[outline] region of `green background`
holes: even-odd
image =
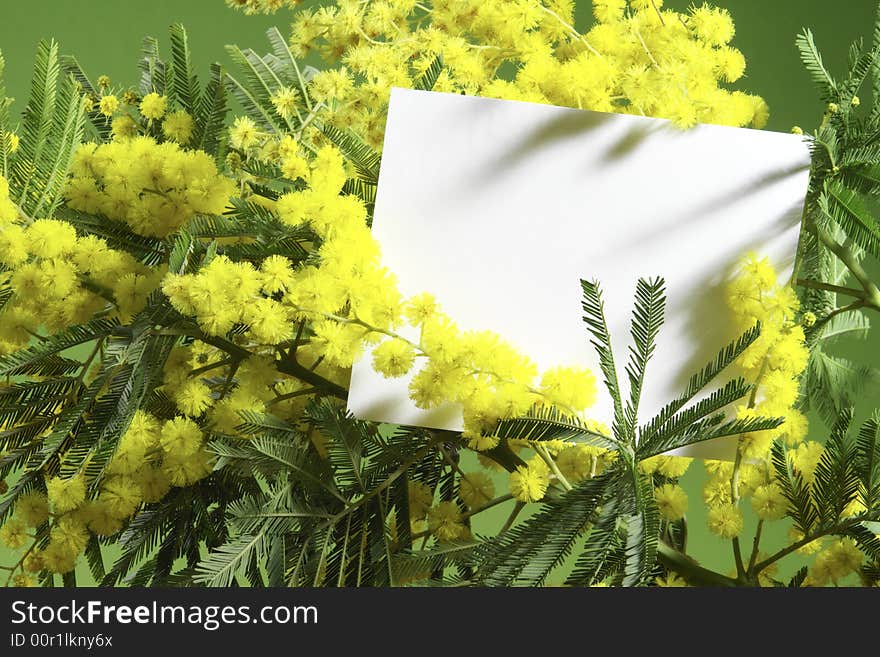
[[[76,55],[89,77],[107,73],[115,84],[136,84],[141,37],[157,35],[168,52],[167,26],[180,21],[187,27],[197,70],[206,72],[211,61],[227,62],[223,46],[230,43],[266,51],[265,30],[275,24],[285,33],[292,13],[286,9],[273,16],[246,16],[227,8],[222,0],[152,0],[138,3],[129,0],[0,0],[0,47],[7,61],[7,93],[19,100],[14,109],[22,110],[28,91],[31,61],[39,38],[56,38],[64,53]],[[786,131],[796,124],[809,130],[817,124],[823,110],[794,48],[794,37],[804,26],[810,27],[832,73],[844,70],[849,43],[858,36],[869,40],[876,4],[873,0],[717,0],[713,4],[730,9],[738,30],[733,44],[743,51],[748,61],[747,75],[737,86],[765,97],[772,111],[768,129]],[[709,567],[725,570],[732,564],[728,542],[712,537],[705,529],[705,516],[699,493],[705,476],[701,467],[693,467],[683,482],[691,496],[688,551]],[[880,331],[870,341],[842,344],[839,354],[880,366]],[[578,1],[577,27],[586,28],[591,21],[589,1]],[[762,544],[764,551],[782,546],[784,531],[779,529],[766,536]],[[877,404],[876,388],[863,394],[859,410],[862,416]],[[666,7],[684,11],[691,4],[690,0],[667,0]],[[499,516],[483,520],[475,529],[487,531]],[[824,431],[817,420],[810,437],[822,439]],[[0,563],[13,563],[12,556],[0,546]],[[782,574],[790,573],[796,565],[792,558],[783,563]],[[80,583],[89,581],[84,568],[80,568]],[[750,536],[754,523],[748,524],[744,536]],[[507,514],[503,506],[498,515]]]

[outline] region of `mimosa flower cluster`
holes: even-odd
[[[745,377],[757,386],[749,403],[737,408],[739,417],[759,416],[784,418],[784,423],[776,430],[744,435],[739,439],[735,462],[707,461],[706,468],[710,476],[703,489],[703,500],[709,510],[707,520],[709,530],[724,539],[738,539],[743,531],[744,517],[740,504],[749,497],[751,510],[761,523],[781,520],[789,512],[789,504],[775,475],[769,452],[775,440],[784,441],[791,467],[810,485],[825,448],[820,443],[807,440],[808,420],[796,407],[799,396],[799,379],[807,364],[809,354],[806,346],[803,325],[810,325],[811,318],[798,316],[799,304],[792,286],[778,284],[778,274],[766,258],[750,255],[741,263],[738,274],[726,288],[727,302],[740,329],[745,329],[757,322],[761,325],[760,337],[737,362]],[[819,586],[838,581],[858,570],[864,557],[851,539],[838,539],[820,552],[810,569],[805,585]],[[855,516],[866,509],[859,495],[843,512],[843,518]],[[820,539],[799,548],[800,554],[811,554],[821,549]],[[800,541],[804,537],[792,527],[790,534],[791,541]],[[767,582],[773,571],[765,571],[761,575]]]
[[[152,237],[164,237],[175,232],[196,213],[222,214],[233,191],[232,182],[219,174],[213,159],[205,152],[183,149],[173,141],[160,144],[146,135],[129,139],[121,139],[105,144],[84,144],[78,150],[71,169],[73,176],[68,187],[68,204],[74,209],[91,214],[99,214],[111,219],[124,222],[137,234]]]
[[[92,482],[82,473],[66,478],[52,477],[45,482],[45,493],[35,489],[19,498],[12,515],[0,530],[0,540],[10,548],[19,549],[29,544],[19,562],[25,577],[18,584],[32,584],[31,575],[42,572],[65,574],[73,570],[79,557],[83,554],[91,536],[110,536],[118,533],[143,504],[160,501],[173,486],[186,486],[194,483],[211,472],[211,454],[205,450],[202,430],[191,420],[181,417],[163,422],[138,410],[120,441],[94,497],[88,494]],[[38,529],[45,523],[49,524],[49,541],[43,548],[35,541],[29,541],[29,528]]]
[[[0,226],[0,260],[5,270],[0,276],[0,289],[12,293],[0,311],[0,353],[9,353],[28,345],[41,328],[56,332],[92,319],[96,315],[114,315],[126,320],[142,309],[150,292],[156,288],[164,273],[161,268],[151,269],[126,252],[109,248],[106,241],[93,235],[78,236],[73,226],[66,222],[53,219],[30,220],[9,212],[12,222]]]
[[[724,87],[744,76],[746,63],[742,53],[730,45],[735,29],[728,11],[703,5],[684,13],[663,9],[663,0],[596,0],[592,6],[597,23],[584,34],[574,27],[574,3],[570,0],[464,0],[457,2],[416,2],[412,0],[341,0],[316,9],[300,9],[295,13],[291,45],[295,54],[302,57],[316,51],[336,67],[318,72],[310,83],[313,97],[328,107],[323,120],[356,131],[377,149],[381,146],[390,87],[412,87],[439,56],[446,66],[433,90],[552,104],[608,112],[621,112],[671,119],[682,128],[701,123],[764,127],[769,112],[762,98]],[[273,12],[286,3],[278,0],[233,0],[229,3],[251,12]],[[283,104],[283,90],[277,96]]]

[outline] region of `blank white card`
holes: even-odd
[[[648,373],[639,416],[644,422],[681,391],[684,382],[734,336],[722,289],[741,257],[750,250],[769,257],[785,283],[791,275],[809,173],[810,153],[801,136],[704,124],[683,132],[664,120],[518,102],[394,88],[391,96],[372,231],[381,245],[384,264],[397,275],[404,295],[430,291],[462,329],[493,329],[537,362],[542,370],[558,364],[588,366],[596,375],[600,398],[589,415],[610,425],[612,408],[582,316],[580,278],[600,281],[620,375],[626,361],[633,296],[638,277],[663,276],[667,285],[666,319]],[[372,370],[369,353],[353,367],[348,407],[355,416],[371,420],[460,431],[461,409],[451,404],[426,412],[408,401],[409,377],[388,380]],[[723,445],[703,446],[696,454],[724,455]]]

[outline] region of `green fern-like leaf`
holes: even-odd
[[[271,101],[273,95],[285,86],[264,60],[251,50],[241,50],[238,46],[231,45],[226,47],[227,54],[237,69],[238,77],[227,74],[231,91],[250,117],[263,129],[269,132],[279,134],[283,132],[290,133],[295,132],[296,127],[288,118],[279,116]]]
[[[439,77],[445,68],[444,65],[442,55],[438,55],[432,62],[425,72],[414,82],[413,89],[420,90],[429,91],[433,89]]]
[[[612,399],[614,408],[614,428],[616,432],[625,426],[622,401],[611,342],[611,338],[605,317],[601,288],[598,283],[581,280],[583,295],[582,307],[584,312],[583,319],[593,337],[591,343],[598,354],[605,385]]]
[[[41,41],[37,49],[31,92],[21,126],[21,142],[18,150],[11,159],[11,177],[10,184],[19,205],[29,216],[45,216],[51,214],[60,202],[73,152],[81,141],[85,120],[81,95],[78,85],[71,76],[61,77],[57,43],[49,41]]]
[[[313,107],[307,83],[315,69],[309,67],[301,68],[289,47],[287,40],[276,27],[272,27],[267,30],[267,36],[272,52],[279,64],[286,73],[287,82],[295,83],[302,98],[306,110],[311,111]]]
[[[827,70],[820,54],[815,44],[813,34],[809,29],[805,29],[803,33],[797,37],[796,43],[802,62],[819,90],[821,99],[826,102],[836,101],[839,96],[836,82]]]
[[[46,372],[40,367],[47,357],[56,356],[69,348],[101,338],[110,334],[118,324],[114,320],[99,318],[81,325],[72,326],[63,332],[36,343],[29,347],[0,357],[0,375],[41,374]],[[79,362],[66,359],[62,362],[66,370],[68,363],[76,362],[79,367]]]
[[[805,580],[809,572],[808,566],[802,566],[789,581],[786,588],[800,588]]]
[[[345,155],[346,159],[354,165],[359,176],[366,182],[376,184],[378,180],[380,157],[375,151],[354,134],[326,124],[322,129],[324,135]]]
[[[875,45],[866,52],[861,53],[861,45],[858,41],[853,43],[851,48],[848,74],[838,86],[840,97],[844,104],[851,104],[852,99],[858,92],[877,64],[880,45]]]
[[[311,404],[307,412],[309,418],[321,432],[329,438],[327,449],[329,459],[334,468],[334,472],[341,488],[346,488],[364,493],[368,492],[364,477],[363,437],[371,431],[366,423],[354,419],[326,401]]]
[[[609,489],[613,492],[603,501],[598,517],[591,527],[583,549],[576,562],[573,570],[565,583],[571,586],[589,586],[603,581],[620,571],[623,565],[622,533],[619,529],[620,504],[619,481],[612,480]]]
[[[91,575],[95,581],[101,581],[105,576],[105,571],[103,558],[100,546],[96,536],[90,538],[85,551],[85,555]]]
[[[878,373],[871,366],[864,363],[856,363],[849,359],[828,353],[824,344],[820,343],[811,350],[804,381],[804,388],[807,394],[807,407],[816,410],[828,425],[832,425],[843,409],[849,407],[862,391],[878,379]]]
[[[819,517],[817,508],[811,496],[810,489],[800,472],[793,468],[787,454],[787,448],[780,442],[776,442],[772,447],[771,457],[775,473],[775,477],[790,505],[789,515],[793,518],[796,527],[803,535],[807,535],[814,529]]]
[[[516,418],[499,420],[491,434],[503,439],[510,439],[534,441],[551,440],[563,440],[593,444],[607,448],[615,448],[617,444],[613,438],[588,427],[582,420],[565,414],[554,407],[534,407],[526,415]]]
[[[40,192],[38,182],[30,180],[36,173],[36,168],[46,148],[50,137],[57,99],[57,86],[59,77],[58,46],[54,41],[50,42],[44,40],[39,43],[36,55],[29,101],[26,107],[21,129],[22,143],[13,162],[12,174],[13,188],[19,191],[18,202],[26,211],[32,209]]]
[[[0,50],[0,175],[9,178],[9,159],[12,149],[12,126],[10,121],[9,110],[12,100],[6,96],[5,69],[5,60]]]
[[[637,586],[646,582],[655,565],[660,523],[659,511],[653,497],[653,487],[650,477],[640,476],[636,484],[637,496],[637,512],[624,516],[622,525],[625,531],[622,586]]]
[[[724,414],[720,413],[689,425],[685,430],[675,433],[656,437],[652,441],[650,447],[639,452],[640,459],[650,456],[689,446],[701,442],[748,433],[771,430],[777,428],[784,422],[784,418],[772,418],[762,417],[730,420],[724,421]]]
[[[145,95],[153,92],[163,95],[167,95],[167,77],[166,64],[161,58],[158,40],[154,37],[148,36],[143,39],[141,51],[142,56],[139,66],[141,72],[140,85],[141,94]]]
[[[220,66],[212,63],[209,81],[201,97],[199,105],[195,114],[196,119],[194,128],[193,141],[194,146],[210,153],[216,153],[218,159],[223,156],[220,145],[225,125],[225,120],[228,109],[226,89],[224,75]]]
[[[577,540],[586,531],[586,525],[603,499],[610,476],[606,474],[580,483],[555,502],[549,502],[537,513],[527,520],[475,549],[474,556],[477,567],[477,583],[484,586],[539,585],[545,581],[550,572],[569,555]]]
[[[650,421],[639,430],[640,442],[644,445],[655,435],[683,408],[711,383],[744,352],[760,336],[760,325],[757,324],[720,350],[716,357],[695,374],[691,376],[682,395],[670,402]]]
[[[102,95],[90,80],[75,57],[70,55],[62,55],[60,59],[61,70],[65,75],[72,76],[76,83],[80,85],[82,92],[91,98],[98,98]],[[101,113],[97,104],[85,112],[88,122],[95,134],[96,141],[101,142],[108,140],[111,135],[111,121]]]
[[[471,563],[474,548],[480,544],[476,541],[470,540],[468,541],[452,541],[431,549],[397,555],[394,559],[395,578],[400,583],[410,585],[420,585],[432,581],[430,574],[452,561],[456,562]]]
[[[112,248],[126,251],[143,263],[151,266],[159,264],[166,256],[166,243],[160,240],[135,234],[130,230],[126,224],[100,216],[91,215],[76,211],[66,206],[61,206],[56,214],[76,227],[79,233],[93,234],[106,240],[108,245]]]
[[[812,486],[812,492],[818,508],[820,523],[825,526],[831,525],[839,519],[847,506],[858,494],[859,480],[854,469],[856,451],[854,443],[848,436],[848,431],[852,421],[853,413],[852,409],[844,409],[825,444],[825,449],[815,471],[815,479]]]
[[[172,92],[172,99],[182,106],[185,111],[192,117],[196,117],[200,106],[200,90],[198,80],[192,69],[187,33],[184,27],[178,23],[174,23],[170,28],[171,56],[170,77],[171,81],[170,88]]]
[[[630,348],[630,357],[625,369],[629,381],[630,395],[625,410],[625,415],[628,433],[634,436],[638,418],[638,410],[648,362],[656,349],[656,339],[664,320],[665,302],[665,281],[661,278],[638,280],[631,328],[632,344]]]
[[[254,535],[243,534],[214,550],[209,554],[208,558],[199,564],[194,580],[198,583],[218,587],[228,587],[232,585],[238,573],[252,563],[257,562],[265,556],[266,544],[264,533],[258,533]]]
[[[880,512],[880,418],[876,414],[864,422],[861,427],[856,442],[855,457],[855,469],[860,482],[864,504],[868,510]]]
[[[819,197],[818,204],[828,217],[835,221],[857,245],[875,256],[880,257],[880,228],[867,206],[857,193],[844,187],[836,182],[830,182],[826,187],[826,192]]]
[[[876,561],[880,561],[880,540],[875,531],[870,530],[863,524],[857,524],[847,529],[846,534],[855,541],[859,549],[871,559]]]
[[[670,417],[664,422],[652,426],[652,431],[643,435],[639,442],[638,453],[640,458],[646,458],[666,451],[672,443],[682,447],[685,433],[697,442],[702,438],[699,431],[694,429],[695,425],[704,428],[712,427],[712,432],[717,431],[717,423],[702,424],[708,417],[724,417],[715,415],[729,405],[747,396],[754,387],[740,377],[729,382],[692,406]]]
[[[169,271],[178,274],[188,273],[189,270],[193,269],[196,243],[192,236],[182,229],[174,236],[169,256]]]

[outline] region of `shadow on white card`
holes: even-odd
[[[398,277],[404,295],[430,291],[461,328],[494,330],[545,368],[560,364],[599,368],[582,319],[580,279],[598,280],[603,288],[608,322],[620,374],[626,361],[633,296],[638,277],[664,276],[667,288],[666,320],[647,374],[639,418],[645,421],[681,391],[688,376],[735,336],[721,290],[740,258],[751,250],[770,258],[784,283],[791,275],[811,162],[807,146],[798,135],[704,125],[682,132],[663,120],[431,92],[393,89],[391,99],[372,230],[382,247],[383,261]],[[460,431],[461,409],[451,404],[427,411],[415,407],[408,398],[409,377],[387,380],[372,370],[369,353],[353,367],[348,405],[352,413],[364,419]],[[700,456],[730,456],[730,441],[713,441],[688,452]],[[589,414],[610,425],[612,402],[600,383],[600,398]]]

